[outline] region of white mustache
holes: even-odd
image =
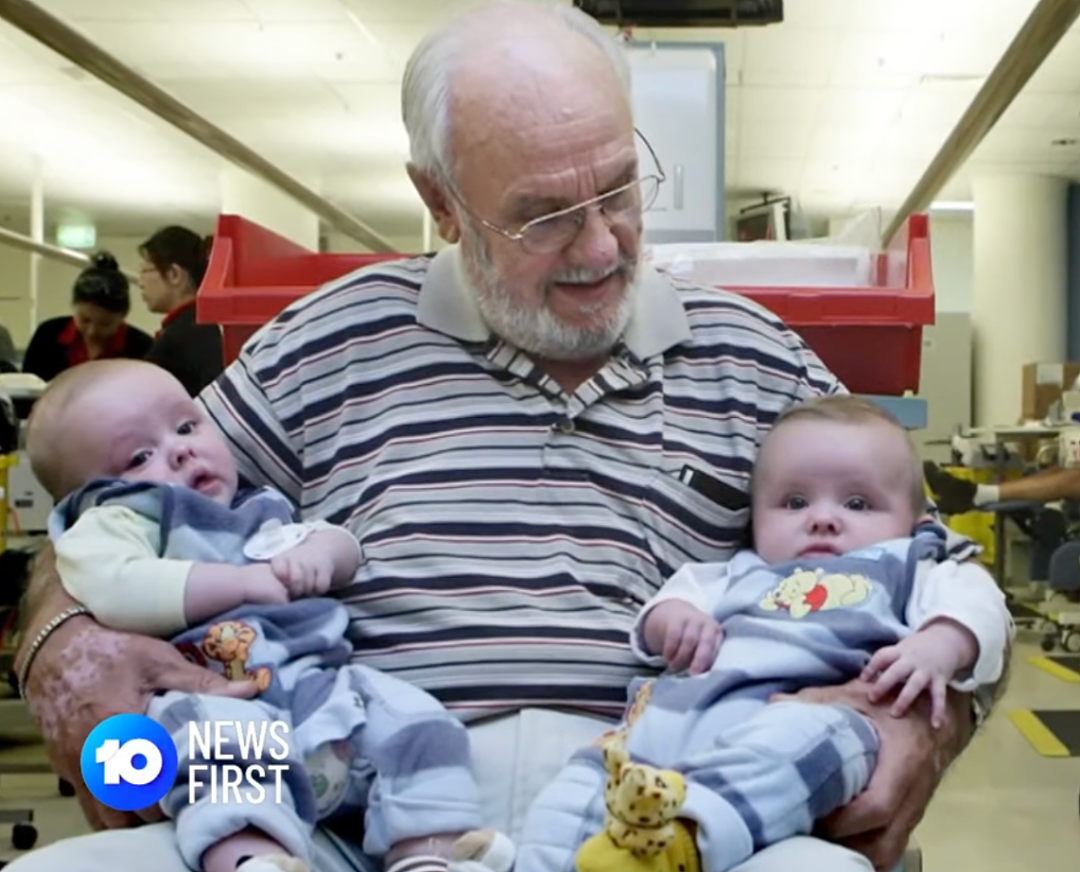
[[[584,268],[574,268],[557,274],[550,279],[553,284],[594,284],[602,281],[620,271],[625,271],[629,264],[625,259],[621,259],[607,269],[599,270]]]

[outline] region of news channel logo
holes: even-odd
[[[103,804],[117,810],[134,811],[151,807],[161,801],[175,782],[178,760],[176,747],[168,731],[153,719],[140,714],[121,714],[106,719],[91,731],[82,749],[81,770],[85,784],[93,796]]]

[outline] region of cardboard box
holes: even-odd
[[[1054,403],[1061,399],[1063,392],[1071,388],[1074,382],[1080,374],[1080,362],[1060,362],[1056,363],[1033,363],[1024,365],[1022,377],[1022,401],[1021,416],[1027,420],[1041,420],[1048,415]]]

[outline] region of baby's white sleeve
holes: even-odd
[[[961,692],[973,692],[977,687],[998,681],[1004,670],[1006,654],[1014,633],[1014,627],[1003,593],[987,570],[975,561],[958,562],[947,560],[942,562],[924,561],[918,565],[912,596],[909,601],[906,615],[908,626],[917,631],[935,619],[948,618],[966,627],[976,638],[979,650],[976,662],[971,672],[951,684]]]
[[[184,602],[186,584],[193,562],[158,557],[160,544],[157,525],[127,508],[113,505],[91,508],[55,541],[57,571],[66,592],[85,606],[98,621],[110,628],[168,638],[186,628]]]
[[[631,646],[634,653],[644,664],[662,668],[665,664],[663,657],[649,653],[646,648],[643,635],[644,620],[650,611],[662,602],[674,599],[683,601],[708,614],[713,614],[716,603],[727,589],[729,576],[728,569],[729,563],[686,564],[680,569],[664,584],[659,592],[646,602],[636,619],[631,635]]]

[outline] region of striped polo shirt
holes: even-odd
[[[637,611],[684,562],[726,560],[744,541],[749,516],[748,481],[758,446],[779,412],[794,401],[843,389],[800,338],[764,308],[736,295],[690,286],[643,266],[634,312],[623,340],[595,376],[569,396],[522,352],[490,333],[465,281],[456,247],[435,256],[379,264],[347,275],[292,305],[248,342],[238,360],[202,395],[209,413],[230,440],[242,472],[253,484],[276,486],[296,501],[303,517],[344,525],[360,539],[365,560],[354,584],[339,593],[351,612],[355,660],[422,686],[465,719],[537,705],[619,715],[630,679],[644,670],[631,653],[628,635]]]

